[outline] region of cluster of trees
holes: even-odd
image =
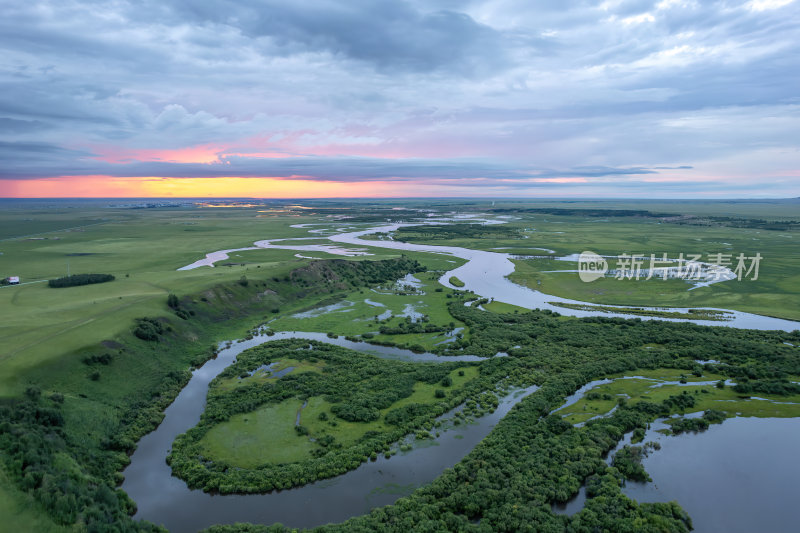
[[[396,280],[403,277],[407,274],[426,271],[426,267],[414,260],[402,255],[401,258],[373,261],[350,261],[337,259],[333,260],[315,261],[304,267],[294,270],[290,275],[290,282],[303,286],[312,286],[319,283],[329,284],[338,289],[371,286],[392,280]]]
[[[521,238],[518,229],[505,225],[461,224],[453,224],[451,225],[426,225],[401,227],[396,230],[396,239],[407,242],[460,239],[508,239]]]
[[[129,517],[135,510],[135,503],[123,492],[106,479],[88,474],[77,465],[75,456],[79,455],[76,445],[67,438],[62,411],[63,395],[55,394],[43,399],[39,388],[29,386],[23,398],[3,402],[0,406],[0,453],[6,474],[23,490],[34,496],[58,525],[80,524],[83,530],[94,532],[114,532],[123,530],[131,532],[155,532],[164,530],[146,522],[132,522]]]
[[[571,353],[574,358],[570,367],[591,363],[599,352],[625,361],[625,353],[641,351],[643,346],[648,346],[647,355],[652,363],[645,368],[658,368],[655,363],[667,368],[677,368],[693,371],[701,367],[711,373],[719,373],[736,381],[773,380],[786,382],[790,376],[800,374],[800,358],[792,345],[800,344],[800,329],[793,332],[746,330],[733,328],[701,326],[696,324],[608,317],[588,317],[577,320],[562,318],[548,311],[536,311],[525,313],[495,314],[464,305],[459,297],[447,305],[450,314],[468,326],[470,334],[454,343],[437,346],[438,353],[445,355],[466,353],[489,356],[502,351],[516,357],[530,357],[545,348],[556,354]],[[700,365],[695,361],[719,361]]]
[[[77,274],[50,280],[48,282],[49,287],[56,288],[79,286],[113,281],[116,278],[110,274]]]
[[[759,393],[784,396],[800,394],[800,384],[795,383],[790,381],[784,377],[781,379],[756,379],[752,380],[746,377],[733,386],[733,390],[738,393],[744,394]]]
[[[685,432],[694,432],[706,430],[710,424],[723,422],[727,416],[725,412],[717,410],[711,409],[704,412],[701,418],[683,418],[671,419],[666,422],[670,425],[672,433],[676,435]]]
[[[378,331],[382,334],[390,334],[388,335],[415,333],[430,333],[443,332],[452,330],[454,326],[432,324],[428,322],[427,317],[423,317],[420,321],[412,322],[411,318],[407,316],[407,319],[394,326],[388,325],[381,325]]]
[[[182,306],[179,298],[174,293],[170,293],[167,299],[167,303],[168,307],[175,311],[175,313],[180,319],[187,320],[196,313],[191,309],[187,309]],[[241,286],[241,279],[239,283]],[[247,286],[246,284],[242,286]]]
[[[615,468],[627,479],[643,482],[652,480],[642,465],[642,461],[648,452],[644,446],[632,446],[626,445],[615,453],[612,463]]]
[[[140,339],[147,341],[159,341],[160,337],[165,331],[165,327],[161,320],[157,318],[145,317],[136,319],[133,334]]]

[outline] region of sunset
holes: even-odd
[[[692,2],[609,1],[567,6],[501,0],[493,2],[204,2],[201,7],[179,2],[93,4],[81,2],[24,2],[6,6],[0,41],[4,56],[0,116],[0,197],[241,196],[267,197],[472,196],[676,198],[790,197],[800,194],[798,75],[800,4],[794,1]]]

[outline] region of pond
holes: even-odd
[[[675,500],[690,514],[696,532],[747,533],[757,531],[776,533],[797,531],[800,518],[796,485],[800,475],[800,461],[796,460],[800,446],[800,418],[774,418],[736,417],[711,426],[703,432],[667,436],[657,431],[669,427],[661,420],[654,422],[647,431],[643,442],[659,442],[661,450],[651,451],[642,463],[653,481],[645,483],[627,481],[623,494],[640,502],[665,502]],[[552,504],[553,511],[559,514],[573,515],[583,509],[586,499],[585,486],[568,502]],[[574,404],[593,388],[613,380],[603,379],[588,383],[566,399],[554,413]],[[608,454],[607,461],[610,465],[616,451],[630,444],[631,432]],[[686,384],[664,381],[653,385],[658,386],[665,384],[699,386],[714,382],[694,382]],[[640,376],[626,376],[618,379],[645,379]],[[693,413],[686,417],[695,417],[702,413]]]
[[[654,482],[648,483],[628,482],[622,492],[639,502],[676,501],[691,515],[696,533],[750,533],[758,531],[777,533],[798,531],[800,521],[800,506],[798,502],[798,481],[800,477],[800,461],[797,456],[800,449],[800,418],[734,418],[712,426],[705,432],[666,436],[655,432],[656,426],[646,433],[645,441],[658,441],[662,447],[644,459],[642,463]]]

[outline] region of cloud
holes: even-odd
[[[489,185],[496,182],[517,183],[521,184],[578,178],[624,177],[657,174],[657,170],[643,167],[621,168],[599,166],[558,169],[526,166],[474,159],[444,159],[294,156],[279,157],[256,154],[225,154],[224,151],[202,146],[193,149],[177,151],[148,151],[143,154],[111,154],[101,155],[65,150],[53,145],[41,144],[2,143],[0,147],[0,155],[9,163],[0,170],[0,179],[40,179],[59,175],[63,176],[100,175],[116,177],[209,178],[230,177],[304,179],[312,178],[321,181],[337,182],[408,181],[468,181],[477,185]]]
[[[800,183],[786,178],[799,170],[800,104],[796,91],[800,83],[800,2],[773,1],[617,0],[571,2],[511,0],[340,0],[284,2],[149,0],[103,3],[86,0],[39,1],[10,3],[0,21],[0,175],[22,179],[83,174],[117,176],[307,176],[323,180],[472,180],[475,184],[496,180],[504,187],[534,187],[525,180],[586,178],[562,184],[613,193],[668,176],[670,191],[691,190],[692,180],[738,187],[748,182],[754,191],[772,190],[798,196]]]

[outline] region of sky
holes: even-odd
[[[374,197],[459,196],[502,197],[725,198],[800,197],[800,0],[695,1],[671,0],[538,0],[207,0],[3,1],[0,22],[0,197]]]

